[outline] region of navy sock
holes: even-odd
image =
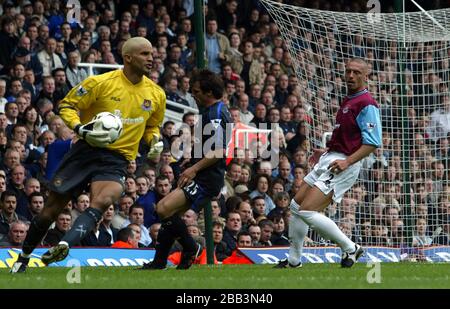
[[[161,220],[161,227],[158,233],[157,242],[155,248],[156,250],[154,260],[155,262],[165,264],[167,263],[167,259],[169,255],[170,250],[175,240],[175,238],[172,227],[173,224],[171,218]]]
[[[30,227],[27,233],[26,238],[23,243],[22,250],[23,254],[27,255],[31,254],[38,244],[39,245],[46,234],[52,222],[51,220],[47,220],[39,216],[35,216],[31,221]]]
[[[175,235],[176,238],[183,248],[183,251],[188,252],[194,252],[196,249],[196,243],[192,236],[188,233],[187,227],[185,223],[180,216],[176,215],[172,216],[172,227],[174,231]]]
[[[79,244],[81,240],[93,230],[102,217],[103,212],[100,210],[95,208],[89,207],[77,218],[72,227],[64,236],[61,240],[67,242],[70,246]]]

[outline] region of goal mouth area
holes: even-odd
[[[450,8],[424,12],[392,13],[353,13],[318,10],[286,5],[268,0],[261,0],[278,29],[283,42],[283,47],[289,54],[292,63],[289,74],[297,76],[298,82],[293,91],[304,113],[308,116],[310,149],[326,147],[327,132],[332,132],[335,124],[335,116],[340,104],[346,96],[345,70],[346,60],[353,58],[365,59],[369,67],[367,88],[372,96],[379,104],[383,131],[383,146],[364,160],[358,180],[339,205],[332,204],[324,211],[354,242],[385,247],[402,241],[407,247],[422,248],[437,248],[429,246],[450,245],[446,238],[449,233],[450,215],[449,141],[450,129]],[[307,236],[315,243],[321,244],[320,236],[311,233]],[[368,239],[376,233],[376,241]]]

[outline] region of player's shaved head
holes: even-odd
[[[348,65],[350,63],[356,63],[360,64],[362,69],[364,70],[364,73],[368,73],[368,66],[367,62],[360,58],[352,58],[348,61]]]
[[[122,58],[126,55],[131,55],[137,51],[137,50],[143,46],[148,45],[146,46],[152,47],[152,45],[150,41],[145,38],[141,37],[134,37],[129,39],[123,44],[122,49]]]

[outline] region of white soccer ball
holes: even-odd
[[[101,131],[108,131],[110,136],[111,144],[115,142],[121,135],[123,131],[123,125],[121,119],[116,115],[109,112],[100,112],[92,119],[96,121],[95,122],[93,129]]]

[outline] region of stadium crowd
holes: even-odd
[[[340,205],[329,205],[327,213],[351,239],[364,245],[419,246],[438,244],[450,245],[450,185],[448,181],[450,116],[449,75],[450,46],[438,42],[413,45],[408,56],[408,127],[401,122],[402,105],[395,93],[397,47],[392,41],[386,48],[375,48],[379,42],[369,42],[370,38],[358,38],[365,43],[337,46],[333,37],[304,53],[300,68],[310,78],[298,79],[285,40],[259,1],[209,0],[205,9],[205,42],[208,68],[222,76],[227,90],[222,99],[228,106],[234,123],[250,124],[278,123],[280,130],[277,135],[280,143],[279,163],[276,167],[245,149],[227,165],[225,184],[221,195],[211,201],[213,217],[213,237],[219,262],[230,256],[238,244],[245,246],[288,246],[287,228],[290,200],[311,168],[308,158],[313,148],[322,147],[322,134],[332,131],[331,119],[345,93],[342,68],[336,68],[333,61],[349,55],[367,58],[372,69],[368,89],[381,105],[383,119],[383,147],[367,161],[361,179],[346,195]],[[193,0],[154,0],[132,1],[97,0],[81,1],[80,23],[66,21],[68,10],[62,0],[7,0],[0,7],[0,195],[0,246],[19,246],[25,238],[28,221],[41,211],[46,199],[46,184],[62,154],[52,151],[52,143],[64,143],[75,138],[58,115],[58,102],[75,86],[87,77],[87,72],[78,66],[79,62],[113,64],[121,64],[121,45],[131,36],[147,37],[153,44],[153,70],[149,77],[164,89],[168,100],[196,109],[196,103],[189,90],[189,77],[195,66],[195,39],[193,23]],[[104,213],[102,222],[82,242],[80,246],[153,247],[160,224],[153,205],[174,188],[186,158],[169,150],[179,143],[183,132],[177,132],[178,123],[166,120],[160,132],[165,148],[160,157],[147,160],[148,148],[142,144],[137,160],[129,163],[124,195]],[[83,193],[72,200],[45,237],[43,245],[56,245],[77,216],[89,206],[89,194]],[[329,10],[363,12],[367,1],[280,1]],[[204,245],[204,215],[188,210],[183,216],[191,234]],[[310,246],[326,245],[318,235],[311,233],[306,241]],[[183,122],[192,128],[196,120],[196,114],[188,112],[183,114]],[[410,148],[405,152],[401,134],[409,134]],[[317,84],[319,74],[325,74],[329,84]],[[406,156],[410,180],[404,179]],[[411,183],[410,193],[405,191],[404,181]],[[436,235],[432,234],[439,225],[443,229]],[[94,69],[95,74],[103,73],[106,69]],[[320,48],[326,48],[330,53],[320,52]]]

